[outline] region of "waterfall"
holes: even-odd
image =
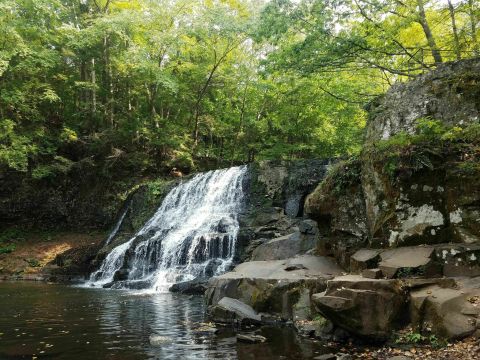
[[[88,285],[118,288],[147,288],[157,291],[166,291],[174,283],[212,276],[227,271],[233,260],[239,227],[238,216],[243,204],[243,182],[246,172],[246,166],[201,173],[172,189],[166,196],[157,211],[137,233],[128,241],[114,248],[106,257],[98,270],[91,274]]]
[[[116,235],[118,232],[129,209],[129,206],[126,206],[119,219],[115,225],[113,229],[106,240],[104,246],[108,245]]]

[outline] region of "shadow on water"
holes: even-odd
[[[325,351],[321,344],[297,337],[291,328],[263,328],[256,331],[269,339],[265,344],[237,344],[234,329],[225,328],[215,335],[196,332],[197,325],[204,321],[204,304],[202,298],[171,294],[138,295],[123,291],[81,288],[26,282],[0,282],[0,360],[30,359],[34,356],[40,359],[98,360],[183,359],[310,359]],[[149,339],[151,334],[162,336],[165,342],[160,346],[151,346]]]

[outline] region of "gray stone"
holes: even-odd
[[[249,334],[237,334],[236,338],[238,342],[251,343],[262,343],[266,342],[267,338],[263,336],[259,335]]]
[[[238,300],[227,297],[223,297],[217,304],[209,309],[209,315],[214,321],[222,323],[230,323],[251,324],[257,324],[261,322],[261,316],[250,306]]]
[[[318,226],[315,220],[308,219],[300,222],[298,226],[299,228],[300,233],[305,234],[314,235],[318,234]]]
[[[458,280],[455,288],[446,288],[435,285],[430,286],[416,290],[410,292],[410,316],[412,320],[412,325],[421,330],[427,330],[440,337],[451,339],[459,339],[473,334],[476,330],[476,326],[475,321],[480,313],[478,306],[480,303],[480,278],[474,278],[470,280]]]
[[[437,277],[442,275],[441,267],[432,260],[434,249],[432,246],[414,246],[410,247],[404,247],[393,249],[383,251],[380,255],[382,260],[379,264],[379,267],[386,278],[405,278],[418,276],[425,277]]]
[[[366,269],[362,271],[362,275],[364,278],[377,279],[381,279],[383,276],[382,270],[378,269]]]
[[[290,258],[304,253],[315,248],[317,244],[317,237],[312,235],[304,235],[297,231],[295,233],[264,242],[253,250],[251,258],[253,260],[277,260]]]
[[[365,269],[373,268],[377,267],[380,260],[380,254],[381,250],[369,249],[360,249],[351,256],[350,263],[350,270],[355,273],[360,272]]]
[[[320,313],[336,325],[358,336],[381,340],[390,336],[392,330],[400,326],[405,311],[407,296],[399,280],[384,280],[368,279],[355,275],[339,276],[328,282],[326,292],[312,296],[312,300]]]
[[[249,305],[256,311],[260,313],[267,313],[274,317],[286,320],[293,320],[293,308],[304,291],[319,292],[325,290],[327,280],[342,273],[342,269],[330,258],[305,255],[289,259],[268,261],[253,261],[240,264],[232,271],[214,278],[210,279],[206,296],[206,302],[209,307],[215,306],[224,296],[237,299]],[[294,264],[299,269],[288,271],[284,270]]]

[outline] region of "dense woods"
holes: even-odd
[[[0,165],[4,170],[20,172],[34,179],[47,179],[69,172],[73,167],[98,169],[107,173],[112,164],[122,166],[137,174],[169,170],[173,166],[185,171],[267,158],[299,158],[340,156],[358,152],[366,117],[362,107],[397,81],[403,81],[447,61],[478,55],[480,4],[477,0],[305,0],[300,1],[202,0],[0,0]]]

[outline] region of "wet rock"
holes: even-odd
[[[360,272],[365,269],[376,268],[381,259],[380,254],[381,250],[369,249],[360,249],[351,256],[350,261],[350,271],[355,273]]]
[[[249,343],[253,344],[258,343],[262,343],[266,342],[267,338],[263,336],[259,335],[249,334],[237,334],[236,338],[237,340],[237,342]]]
[[[205,292],[207,288],[207,280],[198,279],[194,280],[177,283],[171,286],[169,289],[170,292],[179,293],[190,295],[203,295]]]
[[[223,297],[217,304],[209,308],[208,312],[211,319],[217,322],[224,323],[238,323],[242,325],[253,324],[259,324],[261,321],[261,316],[250,306],[236,299],[231,298],[227,297]]]
[[[368,337],[374,339],[384,339],[390,336],[392,330],[398,327],[401,323],[405,308],[407,296],[398,280],[384,280],[366,279],[356,275],[340,276],[329,281],[325,292],[313,295],[312,300],[320,313],[335,324],[358,336]]]
[[[291,217],[297,217],[302,215],[303,209],[303,202],[302,204],[303,195],[301,194],[294,194],[289,197],[286,202],[285,207],[285,214]]]
[[[160,346],[174,342],[173,341],[173,339],[169,337],[157,335],[150,335],[149,340],[150,344],[153,346]]]
[[[220,331],[216,327],[210,324],[208,324],[202,323],[202,324],[194,329],[194,332],[198,334],[216,334]]]

